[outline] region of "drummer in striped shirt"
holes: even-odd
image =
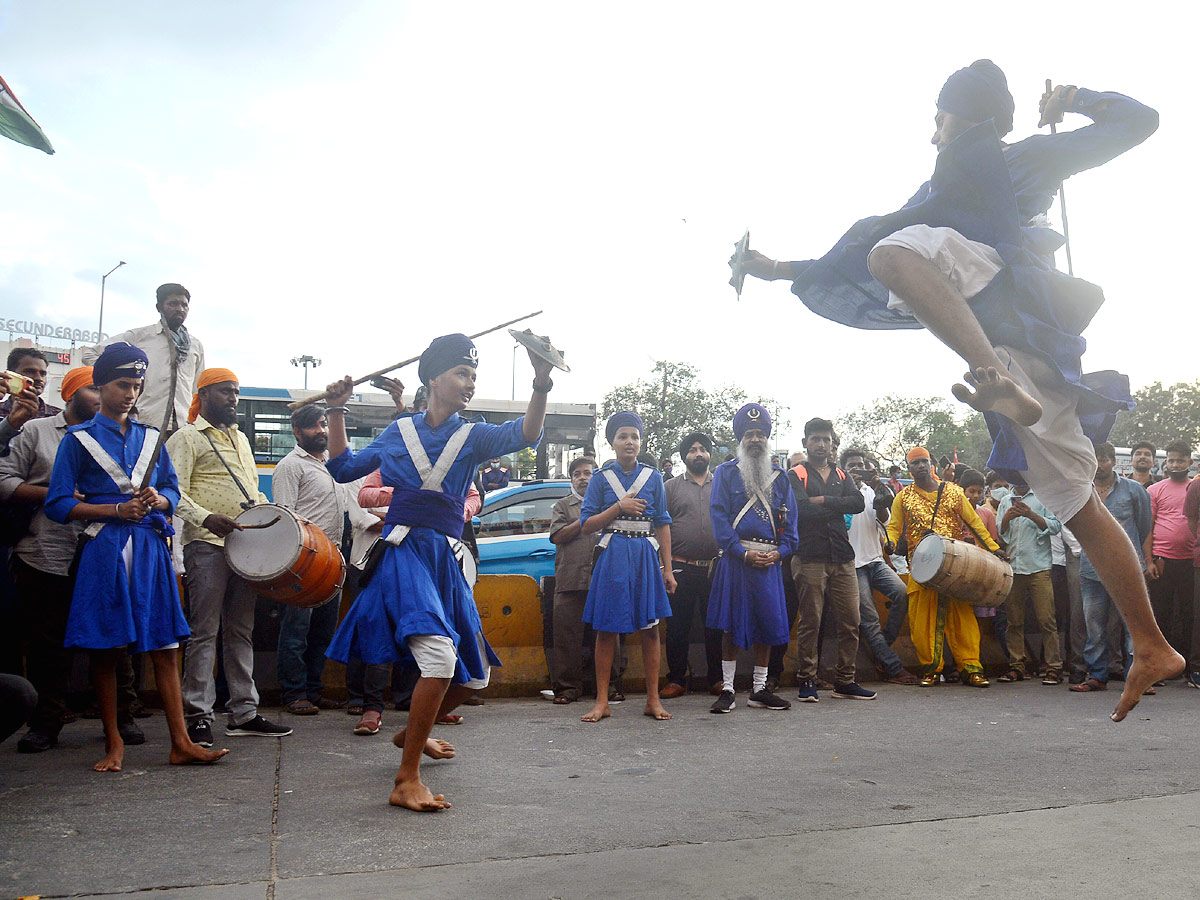
[[[896,495],[887,528],[889,540],[898,544],[903,536],[907,542],[909,563],[918,543],[930,531],[947,538],[959,539],[964,528],[968,528],[987,549],[998,555],[1002,553],[961,488],[950,482],[939,482],[933,474],[932,460],[926,448],[917,447],[907,453],[907,464],[914,481]],[[945,661],[945,648],[948,643],[961,672],[961,683],[978,688],[989,687],[980,660],[980,631],[971,605],[957,601],[919,583],[910,577],[908,587],[910,632],[922,669],[921,686],[935,686]]]

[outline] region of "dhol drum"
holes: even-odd
[[[246,530],[234,531],[225,538],[224,551],[230,568],[249,582],[261,596],[303,608],[318,607],[332,600],[342,588],[345,578],[345,564],[338,548],[320,528],[286,508],[275,504],[262,504],[246,510],[235,519]]]
[[[929,534],[920,541],[912,556],[909,575],[919,583],[953,599],[985,607],[999,607],[1007,599],[1013,580],[1012,567],[987,550],[963,541],[946,538],[936,534]]]

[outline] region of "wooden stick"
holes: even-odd
[[[420,360],[420,355],[418,355],[375,371],[353,381],[353,385],[358,385],[376,378]],[[541,314],[541,310],[525,315],[477,333],[468,336],[471,340]],[[324,400],[330,396],[328,391],[324,391],[311,397],[289,403],[288,408],[294,410],[304,406]]]
[[[1060,182],[1058,188],[1058,192],[1060,204],[1060,210],[1063,222],[1063,232],[1065,252],[1069,275],[1073,276],[1073,265],[1066,205],[1064,185]],[[1052,92],[1052,80],[1048,77],[1045,83],[1047,92]],[[1051,121],[1050,126],[1051,134],[1056,134],[1056,124]]]

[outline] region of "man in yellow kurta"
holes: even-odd
[[[972,605],[942,596],[910,578],[908,583],[910,633],[923,669],[921,686],[936,685],[944,662],[944,647],[947,642],[959,666],[963,684],[981,688],[989,686],[980,662],[980,632]],[[907,538],[909,562],[922,537],[930,530],[944,537],[958,539],[966,526],[995,554],[1001,551],[962,490],[952,482],[943,484],[941,505],[937,506],[939,483],[933,474],[931,457],[927,450],[918,446],[907,454],[908,469],[915,481],[896,494],[887,528],[889,541],[898,543],[902,534]],[[936,505],[937,519],[931,523]]]

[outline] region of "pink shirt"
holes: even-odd
[[[394,489],[390,486],[383,486],[381,471],[378,469],[367,476],[358,494],[358,502],[364,509],[381,508],[386,509],[390,504]],[[472,484],[465,502],[464,521],[468,521],[479,512],[482,506],[482,498],[474,484]]]
[[[1148,487],[1151,500],[1153,527],[1152,555],[1173,559],[1192,559],[1194,552],[1194,540],[1187,525],[1184,509],[1188,482],[1175,482],[1168,478]]]

